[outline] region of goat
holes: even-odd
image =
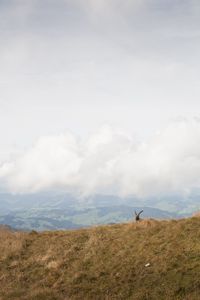
[[[135,210],[135,219],[136,221],[140,221],[141,219],[140,220],[140,215],[143,211],[142,209],[138,214]]]

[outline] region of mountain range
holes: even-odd
[[[139,199],[132,197],[123,198],[112,195],[97,195],[85,198],[79,198],[69,194],[62,193],[58,194],[54,193],[40,193],[36,194],[19,195],[5,194],[0,194],[0,224],[5,224],[17,229],[24,230],[44,230],[65,229],[87,227],[93,225],[108,224],[132,221],[134,218],[134,211],[144,210],[142,218],[167,219],[176,219],[189,216],[195,211],[199,210],[199,198],[195,196],[185,199],[176,196],[164,198]]]

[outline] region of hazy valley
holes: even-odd
[[[0,224],[6,224],[16,229],[29,230],[46,230],[65,229],[85,227],[93,225],[116,223],[126,222],[133,220],[135,210],[144,209],[143,218],[168,219],[174,219],[192,215],[192,213],[199,209],[198,197],[194,197],[190,199],[183,200],[175,197],[160,199],[153,198],[144,200],[131,198],[122,198],[114,196],[97,195],[93,197],[89,197],[83,200],[75,197],[69,194],[50,194],[40,193],[42,194],[24,195],[20,195],[0,194]]]

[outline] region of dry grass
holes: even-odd
[[[0,261],[3,260],[5,260],[7,257],[15,255],[19,253],[22,248],[25,238],[26,234],[22,232],[16,232],[12,231],[7,228],[2,226],[1,228],[0,226]]]
[[[128,299],[143,300],[173,299],[196,300],[200,299],[200,218],[195,218],[176,221],[162,221],[146,220],[136,223],[95,227],[88,229],[69,231],[60,231],[37,233],[33,232],[29,234],[23,233],[16,233],[3,230],[0,234],[0,300],[16,299],[43,300],[53,299],[57,300],[80,299]],[[150,266],[145,267],[148,262]]]

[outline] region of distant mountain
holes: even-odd
[[[76,207],[77,208],[88,208],[124,205],[133,207],[140,206],[144,207],[144,206],[156,208],[167,211],[174,212],[181,215],[185,214],[189,214],[200,209],[200,196],[196,195],[192,195],[186,198],[174,195],[169,197],[156,197],[140,199],[135,197],[124,197],[124,198],[113,195],[97,195],[86,197],[83,199],[78,198],[70,194],[62,193],[58,194],[48,192],[50,193],[23,194],[25,195],[18,194],[14,195],[10,194],[0,193],[0,213],[2,213],[17,210],[23,210],[39,208],[48,208],[67,209]]]
[[[93,225],[115,223],[126,222],[133,219],[134,210],[144,209],[143,218],[167,219],[178,218],[190,215],[190,213],[199,209],[199,203],[198,199],[189,199],[186,201],[178,198],[158,199],[150,199],[122,198],[110,195],[97,195],[83,199],[80,199],[68,194],[42,193],[37,194],[21,195],[0,194],[0,223],[9,225],[15,228],[26,230],[30,230],[34,229],[39,230],[65,229],[85,227]]]
[[[6,214],[0,216],[0,223],[9,225],[13,227],[18,229],[29,230],[33,229],[38,230],[70,229],[86,227],[94,225],[125,222],[129,221],[134,220],[134,211],[137,210],[138,211],[142,209],[145,210],[141,217],[146,218],[164,219],[179,218],[175,213],[171,213],[157,209],[153,208],[145,207],[132,207],[126,206],[120,205],[122,206],[102,207],[95,208],[75,209],[32,209],[21,211],[13,211]]]

